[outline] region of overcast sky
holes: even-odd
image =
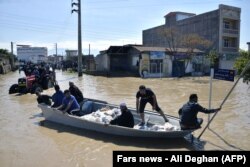
[[[83,53],[88,55],[88,46],[91,45],[91,53],[96,55],[101,50],[105,50],[111,45],[136,44],[142,44],[142,30],[164,24],[164,15],[173,11],[179,11],[199,14],[218,9],[219,4],[235,6],[241,8],[241,25],[240,48],[247,49],[246,42],[250,42],[249,28],[250,22],[250,0],[208,0],[204,1],[200,0],[116,0],[82,0],[82,29]],[[20,44],[29,44],[33,46],[43,46],[48,47],[49,54],[55,54],[55,42],[58,46],[58,54],[65,54],[64,49],[77,49],[77,13],[71,14],[71,0],[0,0],[0,48],[5,48],[10,50],[10,42],[13,41],[15,45]],[[15,46],[13,51],[16,52]]]

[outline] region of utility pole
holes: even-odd
[[[11,42],[11,59],[10,57],[11,61],[11,69],[14,70],[14,60],[13,47],[13,42]]]
[[[90,43],[89,45],[89,53],[88,56],[89,54],[88,58],[89,56],[88,61],[87,64],[88,62],[88,69],[90,72],[90,60],[91,62],[90,57]]]
[[[56,63],[57,64],[58,63],[57,50],[57,43],[55,43],[55,46],[56,54],[54,58],[53,64]]]
[[[89,57],[90,55],[90,43],[89,45]]]
[[[57,43],[55,43],[56,55],[57,58]]]
[[[78,0],[78,3],[73,2],[73,0],[72,1],[72,8],[73,8],[74,5],[78,7],[77,11],[76,9],[72,9],[72,11],[71,10],[72,14],[74,12],[78,13],[78,76],[81,77],[82,75],[82,46],[81,31],[81,0]]]

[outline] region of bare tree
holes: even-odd
[[[163,29],[159,29],[158,34],[164,38],[166,47],[168,48],[167,50],[171,55],[172,56],[178,52],[181,52],[186,54],[186,57],[182,59],[186,60],[185,61],[185,72],[186,70],[188,65],[197,51],[199,51],[195,49],[207,50],[211,45],[211,42],[208,40],[202,37],[197,34],[188,34],[182,35],[179,30],[175,27],[166,28],[164,27]]]
[[[198,48],[202,50],[205,50],[211,46],[211,42],[202,37],[197,34],[186,34],[188,35],[183,35],[180,43],[182,47],[186,48],[186,52],[185,52],[187,56],[186,59],[187,60],[186,62],[185,71],[189,63],[192,59],[195,54],[194,55],[195,49],[197,49]]]

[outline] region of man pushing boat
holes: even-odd
[[[160,113],[160,115],[164,118],[165,122],[168,122],[168,120],[165,115],[161,109],[158,105],[157,101],[156,96],[153,91],[149,88],[147,88],[143,85],[142,84],[139,88],[139,90],[136,95],[136,109],[137,113],[140,113],[140,118],[141,116],[142,122],[140,123],[140,127],[141,126],[145,124],[144,110],[147,103],[150,103],[152,106],[153,110],[155,110]]]
[[[187,103],[183,105],[183,107],[179,109],[180,123],[181,129],[183,130],[192,129],[196,129],[200,128],[202,123],[203,123],[203,119],[201,118],[197,118],[197,116],[198,112],[202,112],[207,114],[212,113],[213,113],[217,112],[221,110],[221,108],[213,109],[207,109],[198,104],[198,98],[197,94],[191,94]]]

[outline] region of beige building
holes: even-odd
[[[159,32],[164,31],[166,28],[175,27],[179,30],[180,33],[184,35],[189,34],[197,34],[202,37],[212,42],[212,46],[211,48],[216,50],[220,54],[219,68],[228,69],[232,69],[234,62],[235,58],[239,55],[240,31],[241,13],[241,9],[236,7],[224,5],[219,5],[218,9],[197,15],[193,13],[177,12],[172,12],[168,13],[165,17],[165,24],[152,28],[143,31],[143,45],[145,46],[164,47],[168,47],[167,41],[164,38]]]

